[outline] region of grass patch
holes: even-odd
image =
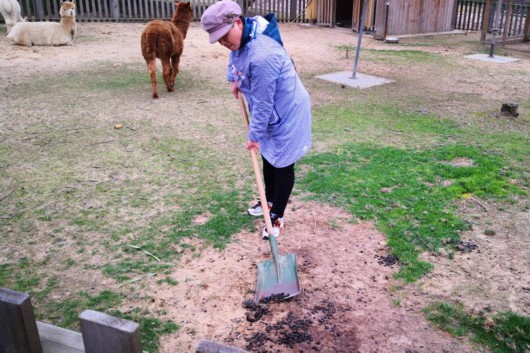
[[[522,191],[507,181],[512,172],[505,168],[505,164],[501,158],[483,153],[480,149],[464,145],[445,146],[423,151],[419,151],[375,146],[364,144],[353,144],[339,147],[335,152],[314,155],[303,160],[301,164],[311,166],[300,184],[322,201],[349,208],[356,217],[363,220],[374,220],[381,231],[387,234],[388,244],[392,249],[393,254],[400,258],[401,268],[397,276],[411,283],[430,271],[432,265],[417,258],[421,251],[436,251],[442,247],[450,246],[459,240],[459,233],[468,228],[467,223],[456,215],[454,208],[454,200],[472,195],[502,198]],[[450,163],[457,158],[466,158],[473,162],[468,166],[455,166]]]
[[[177,331],[180,327],[171,321],[164,321],[154,317],[149,312],[136,309],[126,315],[117,309],[122,303],[125,297],[120,293],[105,290],[95,295],[83,291],[79,292],[64,300],[51,300],[47,298],[52,289],[58,286],[58,277],[51,277],[43,289],[39,290],[36,288],[41,282],[36,274],[26,272],[26,276],[20,277],[20,273],[15,277],[12,270],[14,266],[3,264],[0,268],[0,287],[8,287],[13,290],[30,294],[34,308],[36,319],[45,321],[57,326],[78,331],[79,327],[79,314],[85,310],[94,310],[136,322],[140,325],[142,337],[142,349],[151,353],[157,352],[160,344],[160,337],[165,334]],[[19,266],[26,270],[34,267],[35,263],[28,261],[21,261]],[[177,285],[175,281],[167,278],[167,282],[172,285]]]
[[[248,229],[253,222],[251,218],[243,216],[244,205],[249,195],[238,190],[227,192],[217,192],[207,189],[211,192],[197,197],[190,197],[180,201],[185,207],[170,217],[164,217],[156,221],[136,238],[135,245],[159,258],[162,262],[158,262],[153,257],[145,255],[128,246],[130,240],[126,243],[118,241],[124,251],[124,257],[113,265],[107,264],[103,266],[103,273],[120,281],[125,281],[137,275],[144,273],[159,273],[171,268],[173,261],[178,260],[179,253],[175,250],[175,246],[186,247],[180,242],[184,238],[195,237],[205,240],[214,247],[223,249],[230,240],[230,236],[244,229]],[[208,214],[209,218],[203,224],[194,224],[194,218],[202,214]]]
[[[82,278],[67,298],[55,299],[66,290],[60,287],[62,271],[111,276],[122,282],[147,273],[170,275],[178,262],[178,249],[189,246],[181,243],[183,237],[205,238],[206,243],[222,249],[230,240],[230,236],[251,224],[253,220],[243,214],[250,197],[252,177],[241,181],[240,156],[235,153],[220,153],[220,141],[244,141],[244,129],[228,109],[220,109],[215,100],[224,91],[190,72],[182,71],[176,79],[176,93],[152,102],[149,76],[144,64],[110,65],[98,63],[90,67],[27,83],[21,82],[11,86],[14,99],[6,108],[7,117],[25,122],[9,130],[0,147],[0,196],[14,190],[0,205],[2,243],[12,249],[0,267],[0,284],[5,287],[30,294],[38,319],[67,328],[76,329],[80,311],[91,309],[134,320],[141,325],[143,349],[154,353],[158,349],[160,335],[179,329],[174,323],[162,320],[161,314],[151,311],[123,313],[117,309],[141,291],[142,281],[131,283],[123,293],[104,291],[96,294],[79,291],[86,283]],[[190,117],[188,97],[197,96],[203,110],[211,110],[215,119],[202,125]],[[29,254],[41,253],[43,242],[50,257],[36,263],[29,258],[20,258],[20,249]],[[128,244],[140,246],[161,260],[157,261],[143,252],[130,248]],[[220,139],[213,141],[197,138],[202,130]],[[208,219],[200,224],[194,224],[194,217],[207,213]],[[114,130],[115,122],[123,123],[124,129]],[[145,99],[131,104],[131,96]],[[72,96],[83,96],[82,100],[73,101]],[[99,257],[97,264],[92,263],[92,256]],[[169,285],[178,284],[166,276]],[[165,115],[175,118],[174,126]],[[227,128],[234,119],[235,128]],[[162,80],[158,89],[165,91]],[[247,152],[241,147],[241,156]]]
[[[371,49],[367,51],[370,52],[373,59],[378,59],[382,61],[388,61],[395,58],[401,58],[405,61],[410,62],[426,62],[439,61],[444,59],[438,55],[423,51],[417,50],[375,50]]]
[[[429,320],[439,328],[457,336],[471,336],[474,341],[490,348],[493,353],[526,353],[530,348],[530,318],[521,316],[511,312],[498,313],[489,318],[482,316],[473,316],[464,311],[462,306],[456,306],[446,303],[439,302],[431,305],[424,310]]]
[[[153,317],[151,313],[139,309],[135,309],[130,313],[124,313],[116,309],[122,302],[124,298],[122,294],[106,290],[96,295],[92,295],[86,292],[80,292],[72,298],[60,301],[54,300],[49,301],[41,308],[37,312],[37,317],[41,319],[45,319],[55,325],[66,328],[77,330],[79,329],[78,319],[80,314],[83,310],[93,310],[101,312],[138,323],[140,327],[142,338],[142,349],[151,353],[157,352],[160,342],[160,337],[164,334],[174,332],[178,330],[179,326],[170,321],[163,321]]]
[[[423,64],[436,63],[447,63],[446,59],[439,55],[424,51],[407,49],[386,50],[374,49],[361,49],[361,53],[360,55],[363,59],[377,62],[392,63],[394,64],[399,63],[406,64],[419,63]],[[348,51],[352,57],[355,57],[356,47],[351,45],[343,45],[336,47],[340,52],[344,52]]]
[[[156,353],[160,345],[160,337],[165,334],[173,333],[179,330],[180,326],[170,321],[164,321],[148,316],[148,312],[139,309],[135,309],[130,313],[124,313],[117,311],[112,312],[112,315],[128,320],[133,321],[139,324],[141,329],[141,333],[142,349],[150,353]]]
[[[421,113],[404,111],[394,106],[365,103],[356,105],[354,110],[347,105],[326,105],[315,108],[313,112],[313,120],[315,141],[334,141],[338,144],[354,141],[359,142],[372,142],[377,141],[383,144],[390,144],[407,146],[430,145],[443,142],[450,138],[460,137],[465,133],[455,122],[449,119],[444,119]]]

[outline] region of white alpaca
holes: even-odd
[[[31,46],[35,45],[42,46],[51,46],[72,45],[76,29],[75,14],[75,3],[68,1],[62,2],[60,12],[61,18],[60,23],[54,22],[20,22],[15,25],[7,36],[8,39],[13,41],[17,45]]]
[[[19,3],[15,0],[0,0],[0,11],[5,21],[7,29],[7,33],[9,33],[12,27],[18,22],[24,22],[25,20],[21,16],[21,9]]]

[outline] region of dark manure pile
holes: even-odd
[[[274,352],[279,348],[273,349],[269,347],[274,346],[283,346],[287,347],[291,350],[296,347],[298,349],[309,349],[312,351],[321,351],[321,346],[320,337],[326,336],[331,333],[333,337],[342,335],[333,322],[333,318],[337,311],[333,302],[326,300],[318,304],[308,310],[301,310],[304,314],[298,315],[290,311],[286,316],[280,319],[266,323],[262,321],[263,327],[246,339],[247,343],[246,350],[259,353]],[[257,304],[251,300],[245,300],[243,306],[248,310],[247,315],[247,321],[254,322],[265,316],[272,315],[269,304],[275,300]],[[253,321],[249,319],[249,315],[252,319],[259,318]]]
[[[397,263],[399,262],[399,258],[396,256],[392,254],[391,254],[387,256],[381,256],[377,255],[373,256],[378,259],[378,264],[386,266],[392,266]]]

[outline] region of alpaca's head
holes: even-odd
[[[192,11],[191,3],[189,2],[181,2],[177,1],[175,2],[176,8],[176,12],[180,14],[179,15],[189,14],[191,17]]]
[[[74,2],[72,1],[61,1],[61,6],[60,13],[61,17],[75,17],[75,12],[76,7]]]

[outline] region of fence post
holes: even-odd
[[[527,42],[530,40],[530,5],[528,5],[528,9],[526,11],[526,20],[524,26],[524,41]]]
[[[297,1],[295,0],[290,0],[290,11],[289,9],[290,14],[289,19],[291,22],[297,19],[298,16],[297,11]]]
[[[36,13],[35,14],[36,18],[40,21],[43,21],[44,17],[44,11],[43,4],[43,0],[34,0],[35,10]]]
[[[481,40],[482,43],[485,43],[486,37],[486,35],[489,29],[489,22],[492,6],[492,0],[487,0],[486,2],[484,11],[482,19]]]
[[[512,14],[513,0],[510,0],[508,4],[508,8],[506,14],[506,15],[503,32],[502,46],[504,46],[507,38],[511,29],[511,20]]]
[[[451,27],[452,29],[456,29],[457,18],[458,10],[458,6],[459,0],[454,0],[453,4],[451,22]]]
[[[25,293],[21,293],[4,288],[0,288],[0,352],[5,353],[41,353],[43,352],[29,295]]]
[[[91,310],[86,310],[80,314],[80,324],[86,353],[142,353],[140,335],[139,325],[134,322],[118,318],[102,313]]]
[[[119,6],[118,4],[118,0],[111,0],[110,3],[111,16],[113,19],[118,20],[120,16]]]

